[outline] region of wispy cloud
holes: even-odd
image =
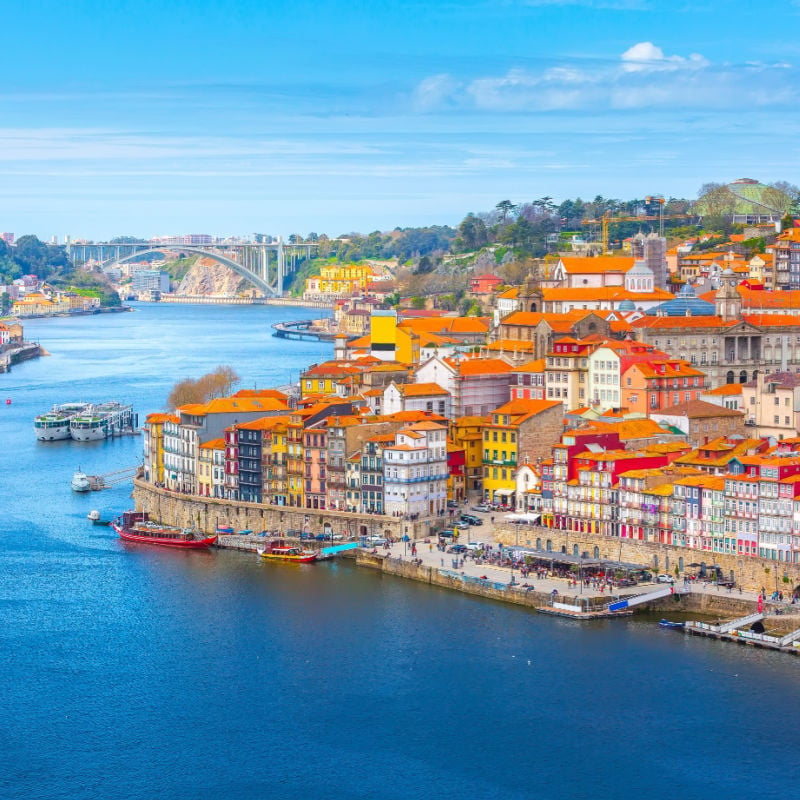
[[[442,111],[452,108],[488,111],[525,112],[653,108],[705,109],[714,110],[754,107],[763,108],[793,105],[800,99],[799,81],[794,66],[785,62],[773,63],[715,64],[700,54],[667,54],[651,41],[643,41],[635,44],[623,52],[616,61],[588,63],[579,61],[567,62],[537,70],[516,68],[498,76],[485,76],[463,81],[452,75],[441,74],[424,79],[417,87],[415,108],[419,111]]]

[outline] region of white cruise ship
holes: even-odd
[[[92,405],[88,403],[68,403],[59,405],[54,405],[51,411],[37,416],[34,422],[35,435],[39,441],[51,441],[69,439],[71,435],[70,428],[70,422],[76,415],[86,412]]]
[[[132,432],[135,427],[135,417],[132,406],[112,401],[91,406],[82,413],[75,415],[70,421],[69,425],[71,438],[78,441],[89,441],[100,440]]]

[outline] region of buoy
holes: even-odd
[[[11,398],[7,398],[6,401],[6,405],[11,405],[12,403],[12,402]]]

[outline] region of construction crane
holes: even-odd
[[[647,213],[639,215],[625,215],[613,216],[609,210],[599,219],[588,219],[582,220],[582,224],[601,224],[602,253],[609,253],[609,225],[613,223],[622,222],[657,222],[659,235],[663,237],[663,223],[665,219],[688,219],[693,217],[689,214],[679,214],[663,215],[663,206],[665,201],[662,196],[649,196],[644,199],[646,209],[658,203],[658,214]]]

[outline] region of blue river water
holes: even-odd
[[[82,798],[277,799],[459,798],[774,798],[790,796],[800,780],[796,727],[800,706],[799,659],[708,641],[659,629],[649,617],[581,624],[376,574],[341,562],[302,566],[265,564],[249,554],[233,552],[184,553],[128,544],[85,520],[90,508],[119,512],[130,505],[130,486],[84,495],[72,494],[68,481],[76,468],[103,473],[138,462],[141,437],[87,444],[35,442],[32,417],[58,401],[115,399],[133,402],[140,414],[160,409],[173,382],[220,364],[233,364],[246,387],[285,384],[306,364],[329,356],[331,345],[280,341],[271,336],[270,323],[319,314],[292,308],[141,305],[135,313],[29,322],[25,330],[53,354],[0,375],[0,647],[3,687],[0,691],[0,798]]]

